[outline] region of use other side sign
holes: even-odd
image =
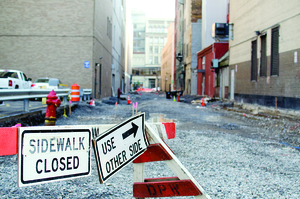
[[[95,139],[93,139],[93,145],[94,147],[100,181],[100,183],[103,183],[120,170],[144,152],[149,144],[147,139],[145,135],[144,124],[145,117],[144,113],[132,117],[110,129]]]
[[[90,130],[85,128],[67,129],[59,129],[59,127],[26,127],[24,128],[19,128],[18,176],[18,183],[19,187],[50,182],[82,177],[90,175],[91,168],[90,159],[90,152],[91,134]]]

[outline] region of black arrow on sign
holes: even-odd
[[[138,126],[132,122],[131,125],[132,123],[132,128],[127,131],[126,132],[122,134],[123,140],[130,136],[132,134],[134,134],[134,138],[136,136],[138,128]]]

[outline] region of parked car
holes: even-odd
[[[0,89],[30,89],[31,87],[32,81],[31,83],[31,78],[27,78],[27,77],[22,71],[16,70],[6,70],[2,69],[4,70],[0,70]]]
[[[67,87],[67,85],[63,84],[62,84],[60,80],[56,78],[51,78],[45,77],[47,78],[38,78],[31,86],[32,89],[59,89]]]

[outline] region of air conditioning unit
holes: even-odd
[[[218,68],[219,62],[218,61],[220,60],[216,59],[212,59],[211,62],[211,67],[214,68]]]
[[[229,34],[229,27],[227,23],[214,23],[212,26],[212,37],[214,38],[221,39],[225,39],[227,38],[228,40]]]

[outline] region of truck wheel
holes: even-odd
[[[19,86],[17,85],[16,84],[15,89],[19,89]]]

